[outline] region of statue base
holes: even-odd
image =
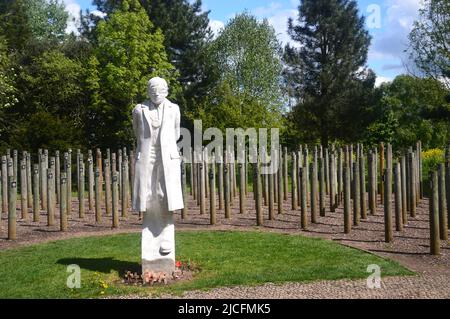
[[[157,273],[159,272],[163,272],[170,276],[175,270],[175,229],[173,219],[173,213],[166,210],[163,205],[153,204],[155,205],[151,205],[152,209],[145,212],[143,218],[142,241],[142,273],[149,272]]]

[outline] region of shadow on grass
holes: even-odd
[[[138,272],[139,274],[141,271],[141,266],[139,263],[133,262],[116,260],[112,257],[108,257],[104,258],[69,258],[59,259],[56,264],[67,265],[77,265],[81,268],[87,270],[108,274],[112,271],[118,271],[119,276],[123,276],[126,271]]]

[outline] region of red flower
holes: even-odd
[[[176,267],[179,268],[181,268],[182,265],[181,261],[177,261],[176,263]]]

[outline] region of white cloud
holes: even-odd
[[[408,56],[405,52],[409,43],[408,36],[412,28],[414,21],[418,18],[419,10],[422,6],[422,0],[386,0],[385,4],[387,8],[385,13],[382,17],[383,21],[383,32],[378,32],[374,37],[369,53],[369,59],[380,60],[396,59],[404,63],[408,63]]]
[[[390,78],[381,76],[377,76],[375,84],[376,87],[379,87],[381,84],[390,82],[393,80]]]
[[[210,20],[209,25],[215,37],[216,36],[217,36],[220,30],[224,28],[225,24],[221,21],[217,20]]]
[[[81,7],[77,2],[76,0],[64,0],[65,8],[68,13],[69,13],[69,17],[66,30],[66,33],[70,33],[73,32],[78,35],[78,28],[80,21],[80,13]]]

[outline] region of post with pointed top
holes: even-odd
[[[101,220],[101,206],[100,187],[100,170],[97,166],[96,168],[95,173],[95,217],[96,223],[99,223]],[[123,213],[122,211],[122,215],[123,217]]]
[[[431,191],[431,197],[429,202],[430,226],[430,253],[433,255],[440,255],[440,243],[439,228],[440,230],[439,221],[439,206],[438,173],[435,171],[430,173]]]
[[[181,219],[185,219],[187,215],[188,206],[187,193],[187,175],[185,159],[184,156],[181,163],[181,173],[182,179],[181,177],[182,187],[182,194],[184,203],[183,204],[183,208],[181,212]],[[214,169],[214,163],[213,165],[212,163],[213,167]],[[132,167],[134,166],[133,164]]]
[[[84,192],[85,194],[85,168],[84,163],[82,157],[80,157],[79,160],[79,165],[78,169],[79,171],[78,176],[79,180],[78,189],[79,213],[79,218],[82,219],[85,217]]]
[[[15,179],[13,175],[8,178],[9,182],[8,195],[8,239],[11,240],[15,240],[17,239],[16,228],[16,210],[17,200],[16,202],[17,196],[17,184]]]
[[[440,239],[444,241],[448,241],[448,230],[447,207],[446,196],[445,173],[445,163],[441,163],[439,169],[438,181],[439,195],[439,215],[440,235]]]
[[[38,164],[34,164],[33,169],[33,221],[35,222],[39,222],[40,220],[40,206],[39,199],[40,201],[39,190],[39,166]]]
[[[31,165],[31,160],[30,155],[27,151],[25,155],[26,169],[26,174],[27,192],[27,196],[28,196],[27,200],[28,208],[32,208],[33,201],[32,190],[32,184]]]
[[[215,225],[217,221],[216,214],[216,196],[215,175],[215,164],[213,163],[210,170],[209,175],[209,182],[210,188],[209,186],[210,192],[210,223],[211,225]],[[238,164],[241,165],[243,164]]]
[[[20,161],[20,179],[21,185],[20,183],[21,203],[21,217],[24,221],[28,219],[28,206],[27,199],[28,201],[27,186],[26,166],[26,162],[27,161],[24,160]]]
[[[350,195],[351,191],[350,174],[350,169],[348,161],[343,168],[344,188],[344,230],[345,234],[349,234],[351,231],[351,202]]]
[[[104,176],[105,184],[105,205],[106,215],[110,216],[112,213],[112,209],[111,188],[111,166],[108,158],[104,159],[104,172],[105,178]]]
[[[8,212],[8,188],[9,190],[8,180],[7,158],[6,156],[2,156],[1,167],[1,173],[2,191],[3,189],[2,198],[2,213],[7,214]]]
[[[319,160],[319,209],[320,215],[321,217],[325,217],[325,195],[326,191],[325,170],[325,160],[322,156]]]
[[[112,228],[115,229],[119,228],[119,208],[118,187],[118,173],[114,170],[112,177],[112,215],[113,213],[112,220]]]
[[[297,210],[297,202],[298,204],[297,195],[297,160],[295,152],[293,152],[292,155],[291,177],[292,184],[291,187],[292,198],[291,196],[292,204],[292,210]]]
[[[61,189],[60,208],[60,230],[63,232],[67,231],[67,206],[66,208],[67,202],[67,175],[65,172],[61,173],[61,182],[60,180],[61,185]]]
[[[401,165],[400,163],[396,163],[394,167],[394,181],[395,203],[395,215],[396,227],[396,231],[403,231],[403,227],[404,223],[403,224],[402,202],[402,198],[401,173]]]
[[[54,175],[52,170],[51,169],[47,169],[47,175],[46,173],[47,181],[47,225],[52,227],[55,223],[54,219],[55,203],[54,198],[55,194],[54,185]]]

